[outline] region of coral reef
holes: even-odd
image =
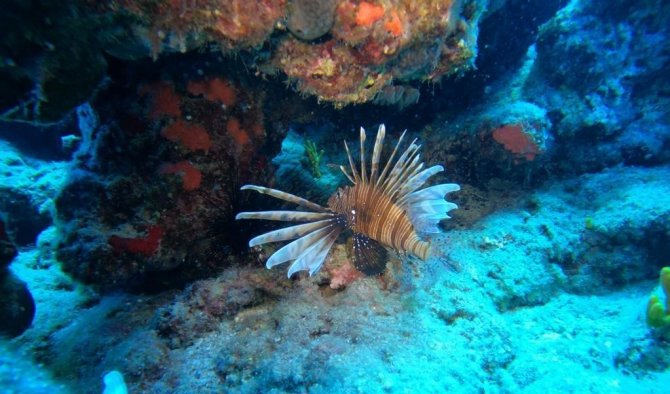
[[[272,32],[278,22],[286,13],[286,0],[267,0],[259,2],[251,2],[243,0],[201,0],[185,2],[157,2],[153,0],[124,0],[105,2],[105,8],[114,13],[129,13],[139,20],[141,26],[148,30],[140,37],[150,44],[154,58],[162,51],[178,51],[185,52],[213,41],[223,49],[250,48],[260,46]]]
[[[471,0],[431,0],[418,3],[407,0],[267,0],[262,2],[209,0],[161,2],[153,0],[129,0],[94,2],[79,0],[62,8],[43,1],[37,3],[38,10],[31,10],[16,0],[2,6],[4,15],[20,15],[15,20],[8,17],[2,20],[11,33],[0,55],[0,72],[6,85],[0,98],[1,118],[43,122],[55,121],[97,93],[108,74],[108,62],[103,53],[117,61],[133,61],[151,56],[155,59],[177,52],[222,50],[228,54],[244,54],[260,76],[270,76],[282,71],[301,94],[311,95],[340,107],[348,104],[370,102],[406,106],[418,101],[418,91],[410,84],[439,81],[443,76],[461,74],[472,67],[476,52],[477,26],[487,3]],[[50,22],[44,23],[33,15],[44,15]]]
[[[665,71],[670,56],[659,40],[670,32],[665,16],[670,10],[670,5],[664,2],[648,1],[644,5],[620,0],[610,5],[573,0],[540,30],[536,46],[537,56],[523,89],[523,94],[546,110],[553,123],[552,133],[560,144],[557,159],[570,157],[569,166],[577,167],[571,171],[592,171],[622,163],[636,165],[648,165],[668,160],[667,146],[670,141],[668,130],[668,95],[658,93],[670,87]]]
[[[477,2],[426,1],[419,3],[407,1],[385,1],[375,2],[346,0],[338,2],[335,12],[335,21],[331,31],[332,38],[320,43],[310,43],[289,37],[281,41],[273,58],[273,64],[280,69],[294,82],[299,91],[315,95],[320,99],[332,102],[337,106],[374,100],[379,103],[402,103],[407,105],[419,98],[412,92],[404,100],[394,86],[394,81],[404,82],[417,81],[438,81],[442,76],[462,72],[469,68],[476,53],[476,27],[482,12],[482,4]]]
[[[186,51],[213,41],[226,50],[248,49],[252,52],[267,40],[282,18],[286,16],[286,26],[291,34],[281,34],[273,41],[277,48],[271,54],[271,63],[257,62],[260,70],[279,69],[291,79],[299,91],[333,103],[337,106],[373,100],[378,94],[388,96],[390,92],[380,93],[396,80],[405,82],[416,81],[438,81],[441,76],[462,72],[471,66],[476,52],[476,31],[478,21],[483,11],[483,3],[471,1],[429,1],[420,3],[396,0],[373,2],[353,0],[274,0],[257,4],[240,1],[226,2],[212,0],[157,6],[151,1],[118,1],[112,9],[116,11],[125,10],[138,17],[150,32],[147,40],[151,42],[155,56],[160,52],[168,49]],[[325,41],[309,42],[325,36]]]
[[[205,391],[210,388],[247,392],[267,390],[294,391],[306,388],[316,392],[370,390],[385,386],[387,391],[458,389],[495,389],[502,384],[517,391],[527,386],[539,390],[609,392],[612,377],[623,387],[653,391],[668,375],[653,373],[667,365],[667,350],[657,343],[647,348],[649,331],[641,312],[648,295],[648,283],[617,292],[618,284],[602,282],[616,270],[633,275],[648,259],[625,271],[620,266],[577,282],[579,289],[573,288],[574,273],[556,257],[574,254],[575,263],[589,255],[591,246],[580,241],[590,230],[583,227],[583,218],[612,204],[623,194],[627,208],[624,216],[598,214],[593,215],[595,227],[613,228],[637,216],[650,217],[653,210],[667,214],[669,205],[637,210],[638,194],[626,193],[626,188],[646,189],[645,193],[664,193],[658,188],[668,171],[667,166],[648,173],[639,169],[625,178],[626,167],[607,174],[588,174],[576,180],[554,182],[530,194],[536,208],[504,209],[481,219],[480,225],[437,236],[438,253],[427,263],[410,262],[394,275],[397,281],[390,284],[383,278],[353,278],[343,245],[336,246],[328,271],[309,279],[287,280],[282,272],[251,267],[226,269],[217,277],[194,282],[186,289],[150,295],[106,296],[94,301],[63,285],[55,286],[56,275],[47,275],[42,285],[80,298],[77,308],[50,318],[52,326],[29,332],[21,340],[74,391],[89,387],[102,388],[101,375],[113,369],[123,372],[130,391]],[[597,259],[602,262],[624,251],[628,260],[641,250],[628,250],[620,245]],[[544,360],[555,360],[572,378],[556,373],[555,365]],[[607,187],[613,194],[596,199],[592,196]],[[575,193],[577,183],[584,191]],[[632,238],[627,245],[640,243]]]
[[[668,160],[670,105],[666,94],[657,94],[667,89],[669,82],[663,71],[669,58],[663,45],[657,45],[658,39],[669,34],[663,15],[670,11],[666,3],[652,1],[634,13],[629,2],[622,1],[613,6],[573,0],[540,28],[536,44],[529,46],[525,58],[517,59],[519,66],[507,72],[488,87],[489,93],[467,112],[455,117],[447,114],[435,120],[426,133],[433,143],[428,144],[427,154],[436,156],[438,162],[454,163],[456,173],[466,179],[458,181],[482,188],[493,178],[511,180],[524,186],[536,184],[544,179],[544,175],[571,176],[619,165],[654,165]],[[468,160],[452,161],[453,152],[464,152],[470,156]]]
[[[234,239],[241,236],[225,229],[242,200],[234,191],[241,180],[263,179],[264,174],[257,170],[265,164],[259,152],[264,143],[263,99],[258,90],[243,89],[241,82],[219,77],[194,76],[193,78],[152,81],[133,81],[140,89],[106,92],[93,106],[99,120],[82,124],[85,139],[76,155],[76,165],[70,178],[55,201],[57,226],[61,234],[57,255],[66,270],[80,280],[109,288],[140,286],[146,280],[158,284],[155,276],[166,275],[165,284],[182,282],[219,269],[234,257],[230,250],[240,246]],[[120,95],[127,105],[112,104]]]
[[[28,323],[29,303],[2,294],[0,329],[15,338],[0,338],[0,391],[28,393],[103,392],[106,377],[122,375],[129,393],[296,392],[322,393],[488,392],[664,393],[670,385],[670,342],[668,338],[670,236],[669,3],[658,0],[536,0],[526,1],[292,0],[234,1],[80,0],[66,4],[34,2],[34,16],[11,0],[0,5],[7,41],[0,49],[0,111],[22,122],[0,122],[0,165],[0,214],[14,246],[0,236],[0,265],[10,263],[14,295],[28,288],[35,304],[34,318]],[[323,204],[346,179],[335,165],[348,162],[341,141],[356,139],[359,123],[368,129],[382,119],[390,126],[386,139],[393,145],[404,128],[422,146],[420,162],[444,165],[446,174],[435,182],[457,181],[463,189],[453,197],[460,208],[431,235],[432,254],[424,261],[388,250],[383,274],[367,278],[356,269],[346,234],[336,241],[322,269],[312,277],[265,269],[263,263],[278,250],[273,244],[248,247],[251,237],[277,228],[275,224],[233,222],[235,213],[269,207],[267,197],[237,193],[241,185],[252,183],[283,190]],[[94,97],[52,128],[24,126],[57,118],[94,93]],[[50,87],[55,80],[38,115],[29,99],[37,87]],[[3,314],[18,304],[23,316]],[[355,158],[361,154],[359,146],[349,146]]]

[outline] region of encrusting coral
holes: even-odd
[[[315,96],[318,100],[330,102],[336,107],[373,101],[384,104],[410,105],[418,100],[417,83],[439,81],[443,76],[458,75],[473,67],[477,48],[478,25],[487,3],[473,0],[268,0],[261,1],[229,0],[158,1],[154,0],[112,0],[98,1],[78,0],[66,7],[53,6],[46,1],[38,1],[41,19],[28,14],[20,18],[0,18],[16,30],[6,51],[0,50],[0,72],[10,83],[4,94],[0,94],[0,118],[43,122],[56,120],[96,93],[108,74],[107,56],[123,62],[152,58],[156,60],[175,52],[217,52],[246,58],[255,76],[266,77],[283,73],[292,87],[302,94]],[[11,15],[16,8],[10,5],[4,14]],[[164,110],[178,111],[175,107],[167,106]],[[197,85],[186,90],[200,90]],[[210,99],[209,92],[201,91]]]
[[[234,237],[243,231],[238,228],[231,234],[227,223],[232,220],[240,200],[235,192],[238,178],[267,182],[269,176],[261,170],[267,163],[261,153],[266,136],[263,110],[266,94],[251,86],[245,86],[239,75],[203,74],[190,71],[177,77],[164,74],[160,80],[129,79],[122,90],[106,92],[94,104],[99,125],[92,132],[97,136],[94,144],[83,144],[77,157],[96,159],[78,160],[74,164],[80,176],[71,178],[55,198],[57,227],[62,235],[55,250],[64,270],[80,281],[99,285],[102,290],[139,286],[142,280],[176,270],[180,273],[171,277],[179,281],[200,276],[235,259]]]
[[[336,106],[373,101],[394,104],[399,103],[400,99],[388,100],[395,84],[405,85],[409,81],[437,81],[443,76],[460,72],[470,67],[476,53],[476,26],[482,12],[481,5],[471,2],[430,0],[420,2],[401,0],[362,1],[342,0],[337,3],[333,25],[328,39],[317,43],[307,42],[300,36],[283,38],[272,58],[272,64],[284,72],[300,92],[315,95],[321,100],[333,102]],[[401,105],[409,105],[417,100],[419,96],[413,93]]]
[[[100,7],[113,13],[130,16],[139,42],[149,43],[149,50],[155,58],[165,52],[200,50],[210,44],[226,53],[245,51],[252,53],[258,74],[275,74],[277,70],[283,72],[297,91],[333,103],[336,107],[375,100],[380,103],[408,105],[419,99],[407,84],[418,81],[436,82],[443,76],[459,73],[471,67],[476,53],[477,24],[484,11],[484,2],[461,0],[427,0],[419,2],[408,0],[274,0],[260,2],[209,0],[158,3],[153,0],[121,0]],[[389,100],[402,91],[394,88],[400,86],[412,93],[400,103],[401,97]]]

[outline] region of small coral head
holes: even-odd
[[[648,326],[655,328],[661,328],[665,327],[670,326],[670,316],[667,312],[662,303],[660,299],[657,295],[652,295],[649,300],[647,307],[647,322]]]
[[[660,281],[661,287],[662,287],[667,298],[670,298],[670,267],[663,267],[660,273]]]
[[[656,328],[663,328],[665,329],[670,328],[670,267],[663,267],[660,273],[660,286],[665,294],[665,307],[664,304],[658,295],[654,294],[650,297],[647,306],[647,322],[648,326]]]

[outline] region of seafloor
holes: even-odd
[[[291,0],[166,2],[162,7],[151,1],[75,2],[66,10],[45,2],[10,1],[1,7],[6,34],[0,53],[0,297],[0,393],[670,393],[670,270],[670,207],[670,4],[664,1],[425,1]],[[264,263],[278,245],[247,248],[249,239],[279,226],[235,219],[237,212],[293,208],[238,188],[249,183],[275,187],[322,204],[347,181],[337,165],[348,163],[341,141],[347,139],[356,157],[359,125],[368,129],[368,154],[380,123],[386,123],[387,139],[396,141],[404,129],[421,144],[423,162],[446,167],[432,183],[459,183],[461,190],[446,197],[459,206],[431,237],[432,253],[426,261],[405,253],[390,253],[384,273],[368,277],[355,269],[348,238],[341,236],[318,273],[286,276],[286,264],[267,270]]]

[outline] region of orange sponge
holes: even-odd
[[[364,1],[359,4],[357,13],[356,14],[356,23],[361,26],[370,26],[380,19],[384,16],[384,7],[377,5]]]

